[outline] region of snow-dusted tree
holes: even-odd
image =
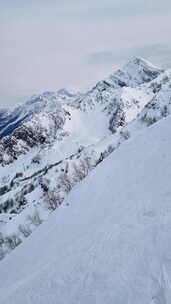
[[[18,228],[20,232],[21,232],[24,237],[28,237],[32,232],[28,225],[24,225],[20,224]]]
[[[3,248],[4,242],[4,238],[1,232],[0,235],[0,261],[4,256],[5,254]]]
[[[0,233],[0,246],[2,246],[4,242],[4,238],[2,233]]]
[[[123,130],[125,129],[121,130],[120,134],[121,136],[124,140],[128,140],[130,137],[130,132],[127,130]]]
[[[60,193],[55,190],[49,190],[46,195],[46,202],[48,206],[48,210],[49,209],[53,211],[62,203],[63,199],[60,194]]]
[[[0,247],[0,260],[4,258],[5,254],[4,250],[2,250],[4,249]]]
[[[80,160],[79,161],[76,165],[76,163],[73,164],[73,178],[75,183],[76,183],[82,180],[87,176],[89,172],[92,168],[91,161],[90,163],[90,158],[88,157],[85,158]]]
[[[28,219],[33,225],[38,226],[42,223],[42,221],[39,214],[37,210],[36,210],[34,214],[33,215],[29,215],[28,218]]]
[[[69,193],[67,192],[71,191],[73,185],[72,184],[71,180],[68,175],[64,172],[65,173],[60,174],[59,179],[58,177],[58,182],[61,187],[63,191]]]
[[[40,154],[38,154],[34,156],[32,160],[32,163],[39,164],[41,163],[41,158]]]
[[[15,234],[11,235],[10,235],[5,238],[5,242],[9,248],[10,249],[14,249],[16,247],[22,242],[20,238]]]

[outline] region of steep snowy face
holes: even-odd
[[[134,57],[136,58],[131,59],[123,68],[115,72],[109,77],[109,82],[110,80],[113,85],[125,86],[134,87],[138,85],[140,85],[144,83],[149,82],[156,78],[159,74],[163,72],[164,70],[158,68],[152,65],[148,62],[143,59]]]
[[[42,146],[42,144],[51,144],[56,139],[61,140],[62,136],[67,136],[66,132],[63,131],[62,128],[69,113],[64,109],[63,104],[70,103],[77,96],[68,92],[67,90],[63,89],[56,93],[52,92],[44,92],[43,94],[34,96],[24,104],[19,105],[11,111],[5,110],[1,110],[0,115],[0,164],[4,165],[12,162],[17,159],[19,155],[27,153],[32,148]]]
[[[162,118],[168,116],[171,112],[171,70],[168,70],[161,75],[149,85],[149,87],[154,90],[153,91],[155,94],[151,101],[146,105],[140,116],[142,121],[143,121],[148,125],[150,125],[156,122]]]
[[[94,110],[96,107],[100,107],[102,112],[103,112],[110,117],[109,122],[109,128],[113,133],[116,132],[117,128],[122,126],[126,123],[135,118],[137,114],[141,111],[143,107],[152,97],[150,90],[144,90],[140,85],[147,83],[151,81],[161,74],[163,70],[157,68],[142,59],[138,58],[133,58],[120,70],[118,70],[104,80],[99,82],[95,87],[84,95],[78,98],[75,103],[84,111]]]
[[[26,117],[28,115],[20,115],[20,111],[16,111],[12,112],[7,109],[2,109],[0,112],[0,139],[4,138],[3,137],[8,135],[12,133],[14,129],[18,127]]]
[[[115,303],[120,304],[126,303],[137,304],[170,304],[171,300],[171,204],[171,190],[170,186],[171,168],[170,152],[171,144],[170,130],[171,118],[170,116],[140,133],[132,140],[125,142],[118,150],[113,153],[77,187],[70,193],[64,205],[52,215],[50,219],[45,223],[21,246],[14,251],[1,263],[0,280],[0,304],[21,304],[25,303],[40,304],[54,303],[109,304]]]
[[[143,85],[145,91],[149,92],[149,89],[152,93],[152,97],[149,102],[147,102],[142,110],[137,116],[137,118],[133,120],[123,128],[123,132],[129,133],[129,136],[133,135],[133,133],[138,133],[136,132],[152,125],[161,119],[165,118],[166,117],[171,114],[171,70],[167,70],[157,77],[157,78],[146,85]]]
[[[4,109],[0,110],[0,139],[1,139],[6,136],[12,134],[14,130],[18,128],[20,126],[26,121],[32,119],[32,116],[39,113],[43,111],[48,112],[54,112],[58,110],[58,107],[64,102],[66,103],[76,98],[76,93],[71,93],[65,89],[60,89],[57,93],[53,92],[44,92],[43,94],[37,95],[32,96],[27,102],[17,106],[13,109],[12,110],[6,109]]]
[[[28,153],[32,148],[50,144],[55,140],[60,140],[61,136],[65,135],[62,128],[64,124],[66,117],[69,114],[61,108],[57,107],[59,108],[55,111],[51,112],[43,111],[38,114],[34,114],[31,120],[24,122],[22,125],[15,129],[13,133],[9,136],[3,138],[0,143],[0,162],[3,166],[8,164],[16,160],[20,155]]]

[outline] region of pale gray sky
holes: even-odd
[[[26,98],[27,96],[47,90],[56,90],[62,87],[87,88],[110,73],[125,61],[132,56],[141,56],[154,63],[166,67],[171,67],[171,0],[88,0],[84,1],[78,0],[1,0],[0,5],[0,106],[11,105]]]

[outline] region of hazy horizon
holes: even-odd
[[[143,0],[107,0],[82,2],[77,0],[66,0],[62,2],[53,0],[46,1],[42,0],[33,1],[17,0],[6,0],[5,3],[0,3],[0,67],[0,107],[10,106],[25,100],[28,96],[48,90],[57,90],[62,87],[71,88],[87,88],[116,69],[132,56],[140,56],[164,68],[171,67],[171,44],[170,39],[171,21],[171,4],[170,0],[158,1],[152,0],[145,4]]]

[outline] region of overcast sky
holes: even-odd
[[[87,88],[110,73],[132,56],[140,56],[157,64],[164,67],[171,67],[171,0],[66,0],[1,0],[0,5],[0,106],[12,105],[19,101],[24,100],[27,96],[47,90],[56,90],[62,87],[73,88]]]

